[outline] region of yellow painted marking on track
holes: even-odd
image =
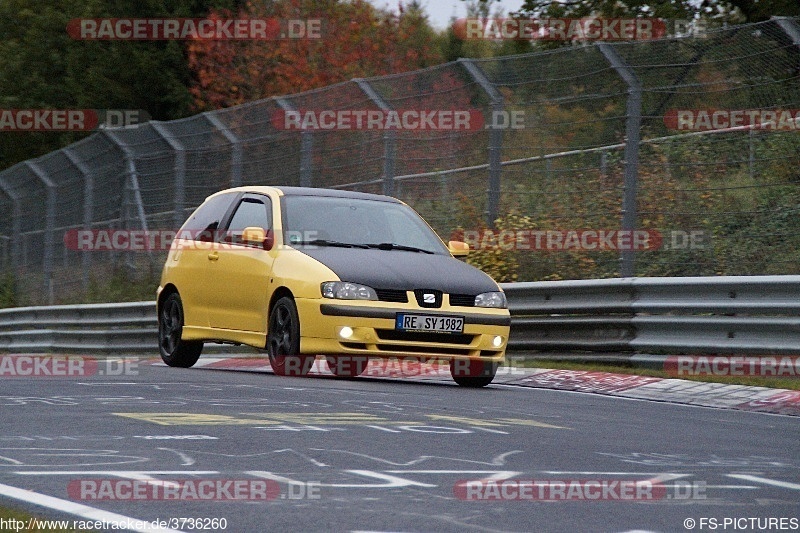
[[[464,417],[445,415],[424,415],[428,418],[435,420],[439,420],[455,422],[477,427],[506,427],[515,425],[520,426],[529,426],[556,429],[572,429],[570,428],[553,425],[528,419],[501,418],[501,419],[486,420]]]
[[[166,426],[181,425],[254,425],[277,424],[280,422],[267,420],[238,418],[233,416],[197,413],[113,413],[114,415],[131,418]]]
[[[325,413],[267,412],[265,413],[241,413],[247,416],[263,417],[269,420],[278,420],[284,422],[290,422],[302,424],[332,424],[336,425],[343,424],[389,423],[392,423],[387,418],[375,415],[364,413],[350,413],[346,412],[336,413]]]
[[[293,424],[310,426],[371,425],[400,425],[404,426],[425,425],[433,421],[448,422],[463,426],[494,428],[517,426],[537,427],[553,429],[572,429],[567,427],[549,424],[529,419],[506,418],[494,419],[483,419],[448,415],[426,414],[427,422],[410,420],[393,420],[380,416],[364,413],[351,413],[347,412],[333,413],[284,413],[269,412],[265,413],[241,413],[237,415],[226,415],[195,413],[112,413],[115,415],[167,426],[196,425],[248,425],[252,426]]]
[[[504,427],[509,424],[506,424],[491,420],[485,420],[466,417],[447,415],[424,415],[431,420],[438,420],[455,422],[478,427]]]
[[[557,429],[572,429],[572,428],[554,425],[549,424],[529,419],[500,418],[502,419],[497,419],[497,421],[510,425],[529,426],[546,428]]]

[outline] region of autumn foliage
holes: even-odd
[[[287,0],[266,5],[249,2],[238,14],[222,11],[210,13],[209,18],[239,18],[262,17],[284,21],[318,19],[322,21],[321,39],[233,40],[195,40],[187,44],[188,61],[195,78],[191,91],[197,110],[223,108],[266,97],[295,93],[326,86],[354,78],[397,73],[421,68],[442,62],[441,52],[433,45],[435,35],[421,10],[400,8],[399,15],[379,10],[364,0]]]

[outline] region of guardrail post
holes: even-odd
[[[384,130],[383,189],[383,194],[391,196],[395,195],[395,170],[396,148],[396,131],[393,129]],[[385,113],[393,110],[391,105],[371,86],[367,80],[359,78],[352,79],[364,93],[379,109]]]
[[[61,149],[71,163],[76,167],[83,177],[84,183],[83,225],[85,230],[91,230],[93,218],[94,186],[94,179],[87,165],[85,165],[69,147]],[[87,251],[83,251],[81,255],[82,273],[82,288],[84,291],[88,290],[89,280],[89,272],[91,268],[91,264],[92,254]]]
[[[243,151],[240,139],[219,119],[214,112],[204,112],[202,115],[219,131],[222,133],[231,145],[231,168],[230,187],[236,187],[241,186],[242,182]]]
[[[151,121],[149,123],[153,128],[170,146],[175,152],[175,157],[174,172],[175,176],[174,187],[174,203],[173,230],[177,231],[181,226],[185,219],[184,213],[185,205],[185,186],[186,164],[186,154],[185,145],[172,135],[172,134],[161,122]]]
[[[131,148],[120,138],[116,132],[107,129],[102,131],[112,142],[120,148],[125,155],[127,166],[127,175],[126,192],[130,191],[133,196],[133,201],[136,207],[141,229],[146,232],[148,231],[147,222],[140,190],[138,182],[138,176],[134,154]],[[130,259],[129,251],[127,263],[128,267],[135,269],[135,266]],[[126,226],[128,221],[127,206],[122,209],[125,211],[124,218]],[[151,250],[147,250],[152,267],[153,258]]]
[[[638,169],[642,105],[642,86],[634,72],[612,46],[607,43],[598,42],[597,47],[606,59],[628,86],[628,97],[626,107],[626,140],[624,152],[625,161],[622,230],[631,232],[636,229],[637,221],[637,201]],[[622,250],[620,260],[620,273],[622,277],[633,277],[635,273],[635,252],[631,250]]]
[[[300,175],[300,187],[311,187],[313,183],[312,173],[313,169],[313,138],[311,132],[303,130],[300,134],[301,146],[300,167],[299,171]],[[296,108],[291,102],[284,98],[276,98],[275,101],[284,112],[297,112]]]
[[[503,128],[493,127],[489,131],[489,172],[487,196],[486,222],[488,226],[493,228],[499,215],[499,206],[501,190],[501,161],[503,138]],[[486,75],[484,71],[471,59],[461,58],[457,60],[490,98],[492,114],[491,120],[504,110],[504,97]]]
[[[44,250],[42,266],[43,268],[43,284],[44,294],[46,294],[48,302],[52,305],[54,298],[52,283],[53,265],[55,238],[54,240],[56,209],[56,185],[49,177],[45,171],[34,162],[29,160],[25,162],[26,165],[40,181],[46,189],[46,217],[45,221],[46,227],[44,237]]]

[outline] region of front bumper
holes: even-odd
[[[301,328],[301,342],[300,349],[301,353],[329,355],[339,354],[358,355],[381,358],[412,357],[423,360],[449,359],[462,360],[480,360],[490,362],[502,362],[505,355],[510,326],[510,315],[506,309],[484,309],[447,306],[435,309],[423,308],[411,303],[387,307],[385,302],[346,302],[327,299],[296,299]],[[402,311],[428,315],[464,316],[464,334],[410,332],[395,330],[396,315]],[[351,328],[352,334],[345,338],[341,334],[343,328]],[[495,337],[500,337],[502,341],[499,345],[494,345]]]

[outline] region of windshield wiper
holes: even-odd
[[[294,242],[290,241],[289,245],[300,246],[321,246],[340,247],[351,248],[355,247],[360,248],[368,248],[368,245],[341,242],[339,241],[324,239],[313,239],[313,240]]]
[[[370,248],[376,248],[382,250],[395,250],[417,252],[429,254],[434,254],[435,252],[428,250],[411,246],[402,245],[393,243],[387,243],[371,244],[364,245]]]

